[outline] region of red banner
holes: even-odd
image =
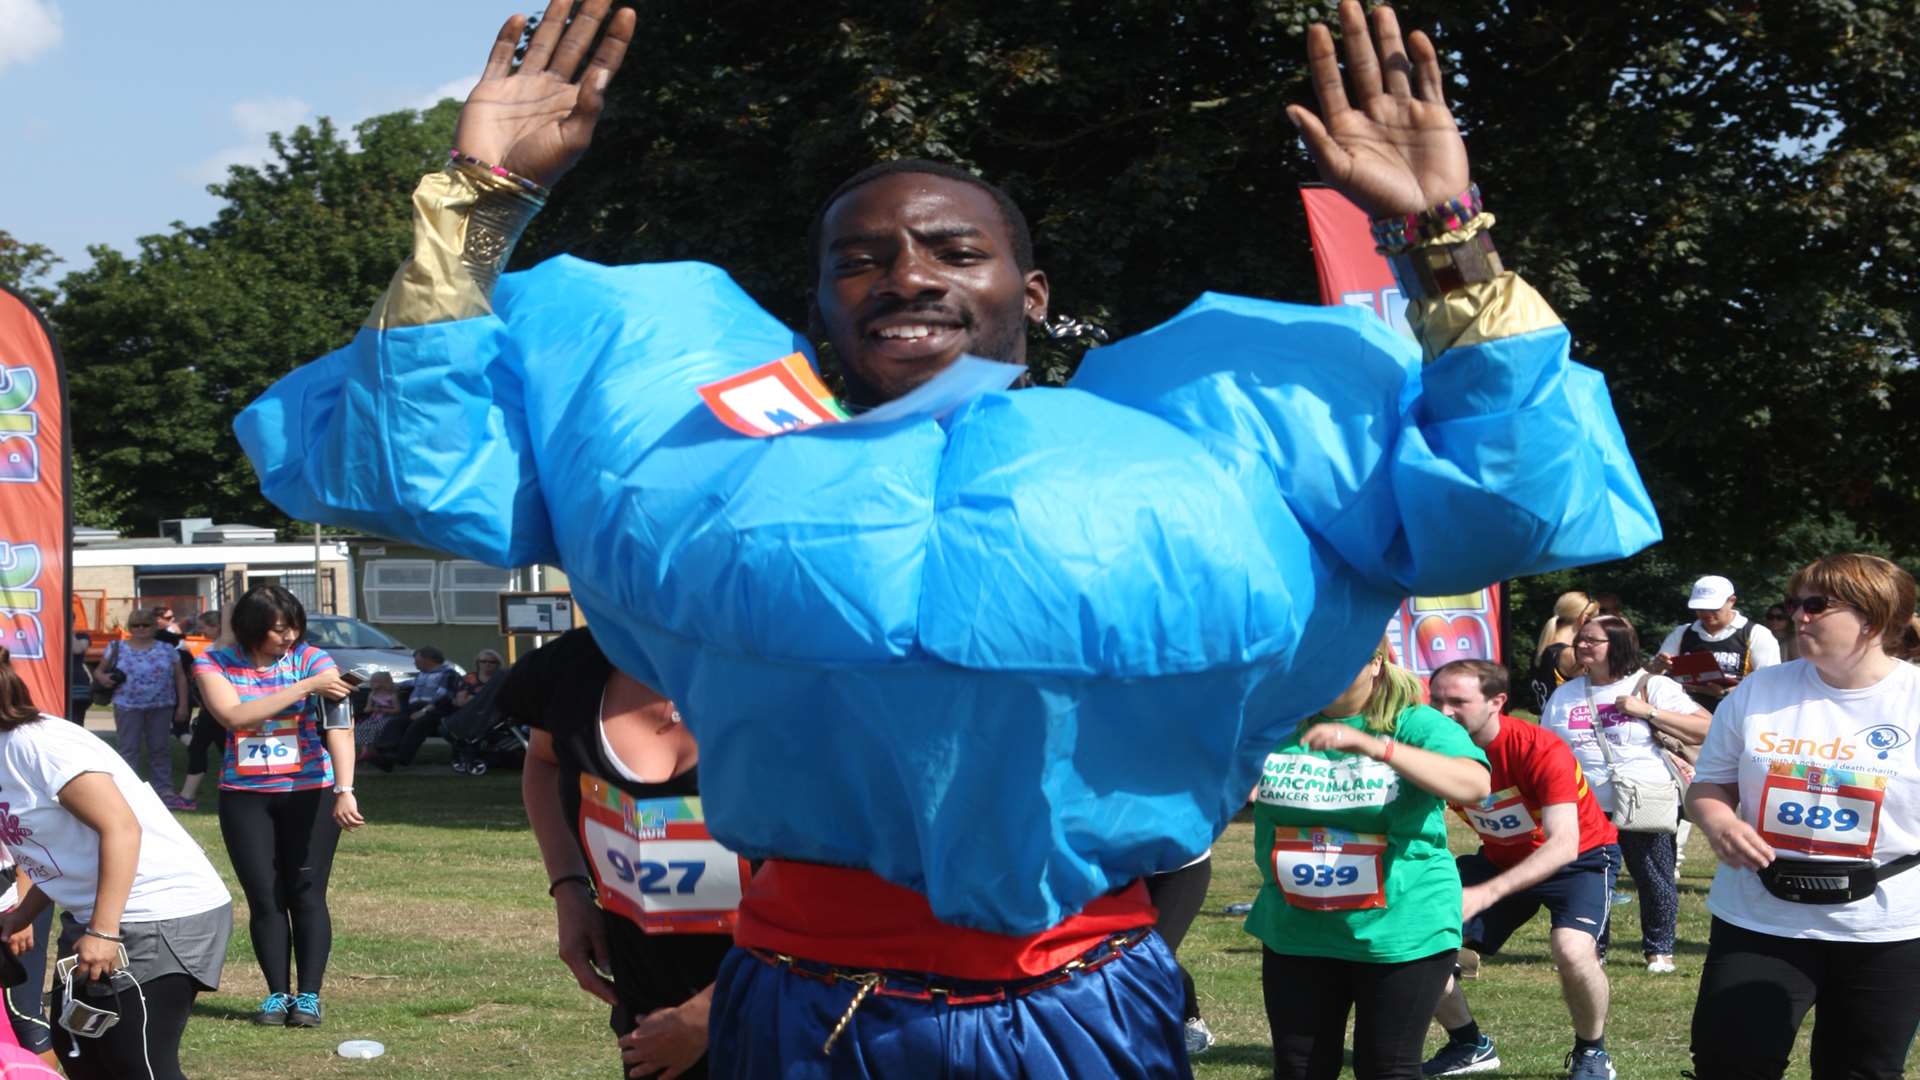
[[[70,587],[71,583],[68,431],[63,368],[46,324],[37,311],[19,295],[7,289],[0,297],[0,642],[10,650],[14,669],[25,679],[37,707],[43,712],[60,717],[67,714],[70,655]]]
[[[1405,303],[1384,257],[1376,253],[1365,213],[1330,186],[1306,185],[1301,188],[1323,305],[1363,306],[1410,337],[1412,332],[1405,318]],[[1388,628],[1388,636],[1401,663],[1424,679],[1445,663],[1459,659],[1502,660],[1500,585],[1495,584],[1470,595],[1408,599]]]

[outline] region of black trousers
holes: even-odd
[[[1817,1010],[1810,1055],[1812,1080],[1866,1080],[1901,1077],[1909,1048],[1920,1025],[1920,939],[1892,942],[1843,942],[1785,938],[1743,929],[1716,918],[1712,921],[1708,951],[1692,1022],[1691,1048],[1697,1080],[1773,1080],[1785,1074],[1798,1030],[1810,1007]]]
[[[456,710],[450,703],[442,702],[429,707],[419,716],[407,716],[389,721],[374,748],[378,755],[400,765],[410,765],[427,738],[439,732],[443,720]]]
[[[1275,1080],[1335,1080],[1341,1071],[1349,1012],[1355,1013],[1353,1066],[1357,1080],[1420,1080],[1424,1037],[1454,965],[1456,949],[1405,962],[1384,964],[1280,954],[1263,947],[1262,989],[1271,1032]]]
[[[186,1080],[179,1063],[179,1047],[198,989],[190,975],[174,972],[112,994],[112,1008],[119,1013],[119,1021],[98,1038],[77,1038],[56,1023],[52,1031],[53,1045],[69,1080]],[[53,988],[52,1010],[57,1013],[64,998],[64,988],[57,980]],[[77,988],[79,1000],[104,1004],[88,997],[85,988]],[[77,1043],[79,1056],[68,1056]]]
[[[1159,912],[1155,927],[1166,942],[1170,953],[1175,953],[1204,903],[1211,878],[1211,856],[1191,865],[1146,878],[1145,882],[1151,901]],[[1179,964],[1184,994],[1182,1018],[1187,1021],[1201,1019],[1194,981],[1184,965]]]
[[[298,992],[320,992],[331,947],[331,924],[325,896],[341,827],[332,818],[336,795],[326,787],[282,793],[221,791],[218,810],[222,836],[249,907],[249,934],[269,992],[289,993],[291,961],[298,956]]]
[[[205,774],[209,768],[209,756],[214,747],[223,746],[227,731],[203,708],[196,715],[191,724],[191,736],[187,754],[187,774],[192,775]]]

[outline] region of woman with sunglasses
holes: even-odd
[[[58,1018],[67,999],[118,1015],[118,1021],[97,1038],[76,1038],[57,1023],[50,1034],[61,1065],[71,1080],[182,1080],[178,1047],[197,994],[218,988],[232,922],[231,898],[208,858],[128,764],[85,729],[38,712],[6,649],[0,650],[0,838],[31,882],[17,904],[0,916],[0,939],[16,957],[36,946],[35,921],[55,903],[63,910],[57,956],[73,959],[76,986],[55,978],[52,1012]]]
[[[1354,1015],[1353,1069],[1359,1079],[1420,1076],[1423,1040],[1462,943],[1462,882],[1447,847],[1446,804],[1479,802],[1490,792],[1487,759],[1460,726],[1425,704],[1419,680],[1393,662],[1384,638],[1348,688],[1269,753],[1255,795],[1255,843],[1263,881],[1245,929],[1263,942],[1262,988],[1271,1031],[1275,1077],[1284,1080],[1332,1080],[1340,1071],[1349,1015]]]
[[[1619,803],[1613,779],[1616,768],[1629,776],[1666,775],[1661,736],[1689,745],[1699,745],[1712,715],[1695,703],[1675,680],[1643,671],[1638,635],[1631,623],[1618,615],[1601,615],[1587,621],[1572,641],[1582,674],[1555,689],[1540,717],[1541,727],[1559,736],[1572,749],[1602,809],[1612,817]],[[1623,858],[1638,891],[1644,957],[1650,974],[1672,973],[1678,909],[1674,831],[1630,831],[1623,827],[1618,835]],[[1603,956],[1608,935],[1602,935]]]
[[[339,832],[364,825],[353,790],[355,752],[351,727],[321,730],[316,698],[341,702],[351,691],[329,655],[305,641],[306,616],[300,600],[279,585],[259,585],[247,591],[231,609],[231,644],[206,650],[196,662],[195,677],[208,712],[227,730],[218,811],[222,837],[249,904],[249,931],[269,991],[253,1019],[256,1024],[310,1027],[322,1024],[321,989],[333,937],[326,893]],[[298,957],[298,990],[289,973]]]
[[[1692,1026],[1693,1071],[1700,1079],[1782,1076],[1805,1013],[1819,1003],[1810,1056],[1813,1078],[1899,1077],[1920,1020],[1920,874],[1906,871],[1920,861],[1920,672],[1888,653],[1915,613],[1915,582],[1899,565],[1869,554],[1823,556],[1794,574],[1787,593],[1800,660],[1753,672],[1720,706],[1703,749],[1687,804],[1721,862],[1707,901],[1714,920]]]
[[[113,697],[117,751],[138,775],[141,757],[146,757],[149,781],[169,809],[185,809],[185,803],[174,791],[171,772],[172,726],[185,721],[189,707],[185,671],[174,645],[157,639],[158,616],[148,609],[134,609],[125,622],[128,638],[110,646],[101,666],[120,672],[124,677]]]

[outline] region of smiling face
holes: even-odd
[[[1039,270],[1020,271],[1007,224],[992,196],[976,185],[924,173],[898,173],[878,177],[843,194],[824,214],[814,302],[821,326],[847,369],[850,395],[868,405],[898,398],[942,371],[964,352],[1013,364],[1026,362],[1026,322],[1045,319],[1049,286]]]

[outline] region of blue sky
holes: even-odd
[[[130,253],[140,235],[166,231],[172,221],[206,222],[218,206],[204,186],[223,177],[226,164],[265,160],[267,134],[327,115],[344,129],[370,115],[429,104],[443,94],[465,96],[501,23],[515,11],[535,11],[538,0],[253,0],[188,0],[0,0],[0,137],[10,151],[0,175],[0,226],[22,241],[45,243],[66,260],[54,276],[88,264],[87,245],[101,242]]]

